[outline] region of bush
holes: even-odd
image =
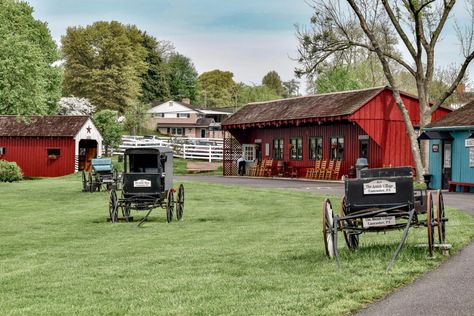
[[[18,181],[22,180],[23,175],[21,170],[15,162],[9,162],[2,160],[0,160],[0,182],[9,182]]]

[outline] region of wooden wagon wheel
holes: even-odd
[[[438,231],[439,243],[444,245],[445,241],[445,222],[444,217],[445,219],[445,213],[443,196],[441,190],[437,190],[437,217],[436,215]]]
[[[117,169],[114,169],[113,174],[113,179],[112,188],[114,188],[118,190],[119,188],[119,173]]]
[[[173,189],[169,189],[171,190],[168,190],[167,199],[166,209],[167,221],[169,223],[172,221],[174,205],[174,196]]]
[[[433,256],[434,242],[434,236],[433,223],[434,225],[433,216],[433,204],[432,193],[430,192],[428,193],[427,202],[427,224],[428,242],[428,246],[429,256],[431,257]]]
[[[346,229],[342,229],[345,241],[347,246],[350,250],[354,250],[358,248],[359,244],[359,235],[357,234],[347,232]],[[340,213],[341,217],[347,216],[346,212],[345,205],[345,196],[341,201],[341,208]],[[353,220],[344,220],[344,228],[349,227],[356,227],[356,222]]]
[[[178,191],[177,198],[176,210],[176,214],[177,220],[181,220],[184,212],[184,188],[183,184],[180,184]]]
[[[89,188],[89,192],[92,192],[90,193],[94,192],[94,184],[92,174],[92,172],[89,172],[88,178]]]
[[[89,191],[88,186],[87,178],[86,175],[85,171],[82,171],[82,182],[83,186],[82,191],[85,192]]]
[[[122,214],[126,221],[128,222],[130,217],[131,209],[131,203],[129,202],[124,202],[122,208]],[[123,190],[121,194],[123,200]],[[114,190],[114,188],[111,189]]]
[[[100,175],[96,175],[95,180],[95,185],[96,183],[95,187],[99,193],[101,191],[102,183],[103,185]]]
[[[326,254],[328,257],[333,258],[334,256],[334,241],[333,226],[334,222],[333,211],[331,203],[329,199],[325,199],[323,206],[323,210],[322,214],[323,218],[323,235]]]
[[[114,223],[117,221],[118,215],[118,202],[117,195],[115,190],[111,190],[110,192],[109,201],[109,210],[110,220],[113,224]]]

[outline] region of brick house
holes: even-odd
[[[172,136],[204,138],[222,138],[223,136],[220,126],[220,124],[224,119],[233,113],[225,109],[200,109],[190,105],[185,99],[183,102],[169,101],[155,105],[148,111],[149,117],[146,124],[147,128],[158,131],[162,134]]]

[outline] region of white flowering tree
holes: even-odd
[[[95,106],[91,104],[89,100],[85,98],[71,97],[62,97],[59,102],[59,115],[91,115],[95,112],[96,108]]]

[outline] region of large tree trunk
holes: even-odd
[[[415,131],[410,117],[408,111],[405,106],[403,102],[397,89],[393,89],[393,95],[395,99],[397,105],[402,115],[406,128],[406,132],[408,137],[410,141],[410,146],[415,166],[416,174],[416,179],[419,181],[423,181],[424,168],[417,137],[418,137]]]

